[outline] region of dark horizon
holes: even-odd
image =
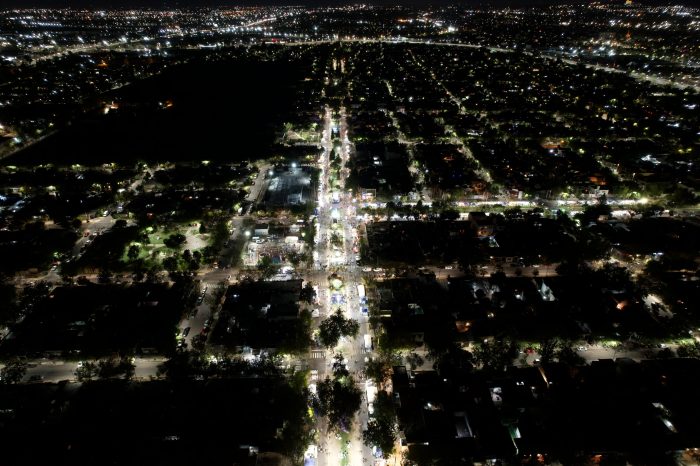
[[[381,0],[368,2],[315,0],[288,1],[266,0],[230,1],[214,0],[68,0],[10,0],[4,3],[2,9],[27,8],[71,8],[104,9],[145,8],[160,9],[205,7],[209,8],[247,6],[337,6],[364,3],[379,6],[390,6],[398,3]],[[583,2],[569,1],[547,0],[465,0],[456,2],[445,0],[407,0],[399,3],[403,6],[466,6],[525,7],[529,6],[540,7],[559,5],[579,5]],[[684,5],[692,7],[700,6],[700,0],[641,0],[634,3],[644,5]],[[597,3],[624,4],[623,0],[611,1]]]

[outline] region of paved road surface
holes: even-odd
[[[39,376],[43,382],[59,382],[64,380],[75,381],[75,371],[78,366],[78,361],[64,361],[36,360],[34,361],[28,361],[29,366],[22,382],[29,382],[32,376]],[[151,377],[156,377],[158,366],[164,362],[166,358],[158,357],[144,357],[135,359],[135,370],[134,379],[148,379]]]
[[[324,117],[324,133],[322,139],[323,152],[319,163],[321,171],[318,205],[319,209],[315,268],[306,277],[318,285],[321,318],[340,308],[346,317],[356,319],[361,324],[357,338],[342,339],[335,351],[323,350],[312,350],[309,361],[311,368],[317,370],[319,380],[330,374],[333,352],[341,352],[347,361],[347,367],[363,394],[360,412],[356,416],[347,448],[349,464],[355,466],[370,464],[371,452],[361,441],[361,432],[366,426],[369,418],[364,377],[365,362],[364,335],[370,332],[366,316],[361,313],[357,285],[362,283],[361,270],[355,263],[357,238],[357,225],[355,207],[352,196],[344,191],[348,170],[341,170],[340,195],[337,202],[333,202],[329,181],[329,160],[333,146],[330,129],[335,122],[339,127],[339,140],[341,144],[341,166],[345,166],[353,146],[347,138],[347,122],[345,109],[340,108],[340,121],[332,122],[332,112],[327,108]],[[337,465],[340,461],[342,446],[333,433],[329,432],[324,419],[319,419],[317,427],[320,433],[319,445],[323,448],[318,457],[319,465]],[[331,291],[327,278],[331,270],[335,271],[345,284],[340,293],[345,297],[345,304],[331,304]],[[343,238],[342,248],[336,249],[329,243],[333,230]],[[333,229],[334,225],[341,225],[340,228]]]

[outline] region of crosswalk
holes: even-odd
[[[325,352],[323,351],[317,350],[313,350],[310,355],[311,359],[325,359]]]

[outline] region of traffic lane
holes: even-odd
[[[154,378],[158,376],[158,367],[163,364],[167,359],[162,357],[158,357],[156,358],[136,358],[135,365],[134,378],[139,379],[147,379]]]
[[[254,184],[248,194],[246,199],[251,202],[257,202],[258,199],[261,193],[262,187],[264,186],[267,172],[270,170],[271,166],[272,165],[267,164],[260,166],[259,170],[258,175],[255,180]]]
[[[53,383],[65,380],[73,380],[75,377],[75,372],[78,366],[78,362],[53,361],[49,362],[48,361],[34,364],[30,364],[22,381],[23,382],[42,382]]]
[[[636,361],[653,358],[659,350],[658,348],[642,349],[629,350],[623,349],[607,348],[596,346],[590,347],[583,347],[584,349],[578,351],[578,354],[587,362],[603,359],[612,359],[625,358],[632,359]],[[671,349],[674,349],[671,344]]]
[[[186,328],[190,329],[185,337],[185,340],[188,348],[192,348],[192,341],[193,337],[199,334],[203,331],[206,322],[212,315],[212,308],[206,296],[202,303],[195,307],[195,308],[192,312],[191,317],[188,317],[182,320],[179,327],[183,333]]]
[[[94,238],[96,236],[101,234],[112,227],[116,221],[111,215],[101,217],[97,217],[86,221],[81,224],[80,231],[81,236],[76,242],[73,248],[72,254],[74,258],[81,253],[82,248],[90,244]]]
[[[329,367],[328,362],[332,359],[329,351],[326,351],[325,358],[313,358],[309,357],[304,360],[308,366],[309,370],[313,370],[317,371],[316,381],[310,379],[311,383],[318,383],[325,379],[327,374],[329,374]]]
[[[200,275],[203,281],[212,284],[217,284],[223,282],[229,282],[233,277],[234,269],[226,267],[223,268],[206,270]]]
[[[25,376],[22,381],[24,383],[40,382],[51,383],[57,383],[65,380],[74,381],[79,362],[75,361],[40,361],[42,362],[29,363]],[[134,362],[135,366],[134,378],[148,379],[157,376],[158,368],[166,359],[163,357],[153,357],[151,358],[135,358]]]
[[[607,359],[614,359],[625,358],[634,360],[638,362],[647,359],[653,359],[657,353],[662,348],[656,348],[636,349],[630,350],[623,348],[618,348],[604,347],[597,345],[582,345],[577,347],[577,354],[582,357],[585,362],[589,364],[595,361]],[[539,363],[540,357],[539,353],[533,351],[525,355],[525,362],[529,365],[535,365]],[[666,346],[674,351],[677,347],[677,345],[670,344]]]

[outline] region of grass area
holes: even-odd
[[[341,432],[339,441],[341,445],[340,444],[341,455],[341,459],[340,466],[349,466],[349,454],[350,432]]]
[[[139,246],[139,253],[137,259],[141,259],[148,264],[159,263],[166,257],[170,256],[173,252],[188,249],[192,252],[204,248],[208,243],[209,234],[200,234],[197,226],[192,226],[188,223],[165,229],[160,229],[147,235],[150,242],[144,243],[133,242],[124,249],[121,260],[126,263],[131,261],[128,256],[129,246],[134,245]],[[165,239],[174,234],[181,234],[186,236],[187,240],[180,249],[174,249],[167,247],[164,243]]]

